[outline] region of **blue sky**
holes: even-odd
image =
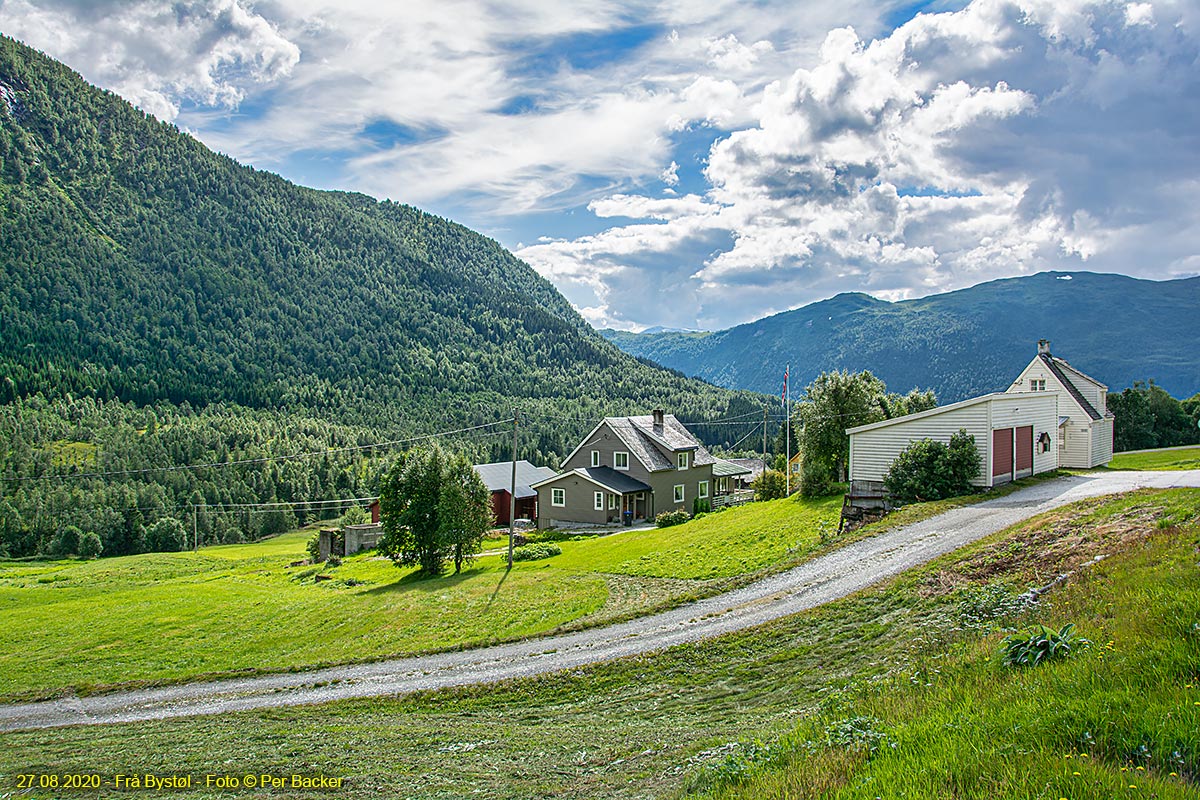
[[[446,0],[397,4],[319,0],[0,0],[0,30],[46,52],[221,152],[305,185],[358,191],[419,206],[495,237],[549,278],[595,326],[722,328],[852,290],[896,300],[1049,269],[1111,271],[1161,280],[1200,272],[1200,10],[1196,1],[982,0],[918,4],[855,0],[797,3],[793,0],[547,3],[536,0]]]

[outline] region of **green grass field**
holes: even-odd
[[[1138,470],[1171,470],[1200,469],[1200,447],[1175,450],[1161,450],[1142,453],[1116,453],[1109,465],[1110,469]]]
[[[836,524],[840,498],[814,501],[786,500],[748,505],[670,528],[623,532],[561,543],[563,554],[543,561],[520,562],[507,574],[501,556],[483,555],[463,574],[427,580],[367,553],[351,557],[338,567],[288,565],[305,557],[306,530],[258,543],[206,548],[197,553],[151,554],[93,561],[0,562],[0,607],[5,613],[5,645],[0,653],[0,698],[35,696],[138,682],[175,681],[231,671],[276,671],[502,641],[626,617],[720,589],[731,579],[801,558],[819,548],[818,524]]]
[[[742,634],[562,674],[418,695],[147,723],[6,734],[0,754],[0,793],[13,787],[18,773],[322,774],[343,778],[337,797],[487,798],[700,797],[747,798],[1023,798],[1200,797],[1200,514],[1200,490],[1172,490],[1093,500],[1053,512],[849,598]],[[1062,662],[1023,669],[1003,668],[995,657],[1004,631],[1035,621],[1057,626],[1070,620],[1094,644]],[[1073,575],[1030,610],[1012,601],[1027,586],[1043,586],[1065,571]],[[204,799],[231,794],[194,788],[154,796]],[[287,797],[331,796],[329,792],[290,792]]]

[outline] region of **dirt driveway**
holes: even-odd
[[[836,600],[1038,514],[1080,499],[1142,488],[1200,487],[1200,470],[1172,472],[1115,472],[1066,477],[1025,488],[1007,496],[951,511],[925,521],[861,540],[790,570],[735,590],[665,612],[602,628],[486,648],[286,674],[224,680],[34,703],[0,705],[0,731],[80,724],[103,724],[219,713],[276,706],[318,703],[358,697],[394,695],[452,686],[490,682],[574,668],[742,630]]]

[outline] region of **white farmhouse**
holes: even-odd
[[[1057,437],[1060,466],[1073,468],[1089,468],[1107,464],[1113,457],[1113,417],[1106,404],[1107,386],[1072,367],[1068,362],[1051,354],[1049,340],[1039,340],[1037,355],[1007,390],[1008,394],[1054,393],[1059,396],[1059,432]]]
[[[926,438],[945,443],[961,429],[973,436],[981,457],[981,471],[971,483],[985,488],[1061,467],[1089,468],[1110,462],[1113,448],[1113,417],[1106,409],[1106,387],[1050,353],[1048,340],[1039,341],[1037,356],[1005,392],[974,398],[918,413],[849,429],[851,497],[882,497],[882,481],[895,458],[912,443]]]

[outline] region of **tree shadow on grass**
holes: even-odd
[[[456,587],[465,580],[488,571],[481,566],[463,570],[457,574],[452,573],[435,576],[428,576],[418,571],[410,572],[396,581],[371,588],[363,593],[368,595],[406,591],[432,592]]]

